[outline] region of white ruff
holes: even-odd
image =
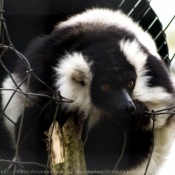
[[[116,26],[116,28],[119,28],[134,34],[139,41],[141,43],[148,49],[150,53],[151,53],[160,59],[160,56],[158,55],[155,43],[151,36],[146,32],[135,22],[132,22],[134,21],[119,10],[114,11],[112,10],[106,9],[102,9],[94,8],[96,9],[88,10],[87,11],[69,18],[67,21],[59,23],[55,26],[55,30],[60,30],[58,29],[65,28],[71,26],[75,26],[78,24],[84,25],[85,27],[90,29],[90,26],[97,25],[103,26],[104,29],[107,26]]]
[[[15,145],[15,125],[11,122],[12,120],[15,124],[17,122],[22,113],[24,107],[24,103],[25,95],[21,94],[22,93],[16,92],[13,96],[14,91],[18,89],[17,88],[10,77],[7,77],[4,81],[2,85],[4,90],[1,91],[2,97],[2,105],[3,109],[7,106],[5,113],[8,117],[11,120],[8,120],[5,116],[4,119],[4,124],[8,130],[12,137],[14,145]],[[13,73],[12,76],[18,86],[21,82],[21,81],[16,73]],[[29,99],[27,99],[26,103],[26,107],[32,106],[33,104],[33,102]],[[20,88],[25,94],[26,91],[26,87],[24,83]],[[31,98],[35,99],[32,97],[31,97]],[[11,98],[11,100],[9,99]],[[9,101],[10,100],[10,103]]]
[[[92,78],[92,74],[90,68],[90,67],[92,63],[88,63],[84,58],[81,53],[73,52],[75,53],[65,55],[62,59],[60,63],[54,68],[56,76],[57,82],[56,80],[55,86],[61,93],[62,96],[73,101],[72,103],[66,103],[62,106],[68,108],[68,110],[74,110],[72,111],[79,109],[79,112],[83,114],[83,117],[88,117],[89,113],[90,112],[92,107],[91,102],[90,95],[90,89]],[[81,84],[81,81],[83,81],[84,85]]]

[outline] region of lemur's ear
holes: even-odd
[[[63,103],[62,106],[63,110],[64,108],[68,111],[73,111],[77,110],[77,106],[79,111],[83,117],[87,117],[91,108],[91,101],[89,93],[90,88],[92,80],[92,75],[91,68],[92,62],[88,62],[82,53],[78,52],[74,52],[72,53],[66,54],[62,56],[62,60],[54,67],[54,71],[55,75],[54,76],[56,81],[54,85],[56,89],[60,91],[61,95],[66,98],[74,101],[71,103]]]
[[[60,63],[54,68],[56,73],[60,78],[59,77],[59,82],[57,82],[57,87],[61,86],[66,83],[69,83],[69,85],[73,83],[76,85],[84,85],[89,86],[91,82],[92,78],[91,68],[90,67],[92,63],[88,63],[81,53],[73,52],[75,53],[70,54],[66,54]]]

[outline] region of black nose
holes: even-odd
[[[135,112],[136,108],[132,101],[129,101],[131,102],[127,102],[129,103],[123,107],[127,115],[131,115]]]

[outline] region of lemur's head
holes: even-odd
[[[93,63],[91,66],[91,71],[93,76],[91,83],[90,92],[91,100],[94,106],[95,106],[106,114],[108,115],[110,114],[114,116],[125,116],[130,115],[135,112],[135,107],[133,103],[131,98],[132,94],[135,84],[137,76],[134,66],[129,63],[120,48],[119,44],[108,41],[107,43],[99,44],[90,47],[83,52],[86,58],[92,59]]]
[[[104,114],[110,116],[127,116],[133,114],[136,108],[132,100],[138,100],[142,102],[147,106],[149,110],[158,110],[166,107],[173,103],[173,98],[174,90],[167,69],[157,52],[154,42],[148,33],[144,32],[138,25],[119,11],[115,12],[109,10],[95,9],[73,17],[67,21],[57,25],[53,35],[61,35],[61,40],[59,41],[59,45],[65,48],[66,51],[58,62],[54,69],[58,78],[54,86],[61,92],[61,95],[69,99],[73,100],[73,103],[67,104],[63,106],[69,110],[78,110],[85,118],[89,116],[95,117],[94,121],[98,121],[100,119],[99,115]],[[161,117],[157,125],[158,127],[163,125],[166,121],[165,117]]]

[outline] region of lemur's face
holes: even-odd
[[[127,67],[116,70],[109,70],[100,72],[100,75],[94,75],[92,82],[91,89],[91,95],[92,101],[96,107],[103,111],[105,114],[113,116],[127,116],[133,114],[135,111],[135,106],[131,98],[133,89],[134,89],[136,79],[136,75],[133,69],[128,67]]]
[[[133,114],[135,110],[135,106],[132,101],[131,97],[135,84],[136,79],[136,75],[135,68],[127,60],[124,54],[117,43],[113,41],[109,42],[94,44],[83,51],[85,57],[89,59],[94,61],[91,67],[92,74],[93,76],[91,84],[91,98],[92,102],[95,106],[106,114],[110,116],[125,116]]]

